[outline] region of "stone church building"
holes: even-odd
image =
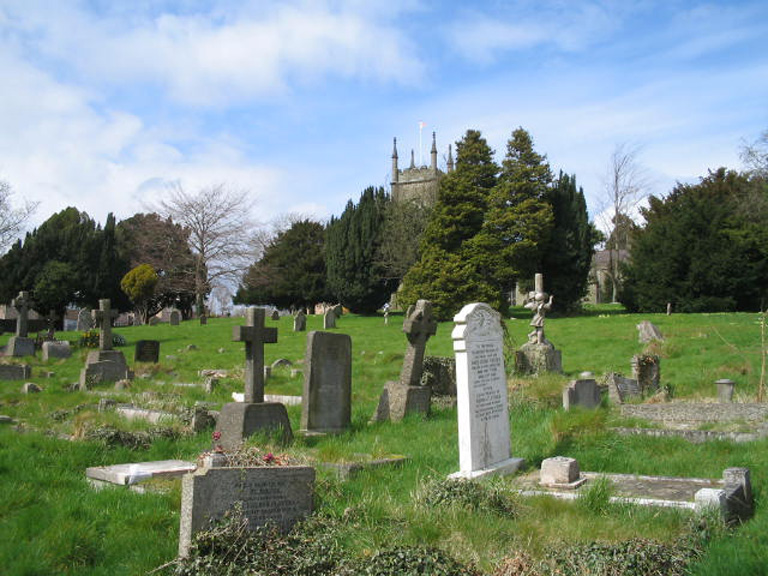
[[[391,196],[394,201],[404,201],[417,200],[427,205],[434,205],[437,199],[440,179],[446,174],[437,167],[437,156],[436,137],[433,131],[429,166],[416,166],[413,149],[411,152],[410,167],[400,170],[398,163],[397,141],[395,137],[392,158],[392,167]],[[447,166],[447,173],[453,172],[454,166],[451,147],[449,144]]]

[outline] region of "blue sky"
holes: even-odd
[[[537,151],[546,154],[553,168],[575,174],[585,191],[592,216],[603,208],[605,174],[611,152],[620,142],[639,147],[638,162],[648,171],[650,193],[665,194],[678,181],[694,181],[718,166],[739,168],[739,148],[768,128],[768,7],[764,0],[702,2],[675,0],[564,0],[463,2],[374,0],[287,1],[0,0],[0,177],[13,185],[17,199],[40,201],[34,224],[72,204],[102,222],[110,210],[122,220],[156,201],[173,181],[191,189],[221,182],[249,193],[251,215],[262,224],[289,212],[323,219],[338,213],[368,185],[387,185],[393,136],[398,138],[401,163],[419,143],[419,121],[425,122],[424,147],[435,130],[441,157],[469,127],[481,130],[501,159],[510,133],[520,125],[532,134]]]

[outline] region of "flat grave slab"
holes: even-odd
[[[274,402],[283,404],[287,406],[300,405],[302,404],[302,396],[264,394],[264,402]],[[231,396],[235,402],[244,402],[244,393],[233,392]]]
[[[128,486],[156,478],[170,478],[179,477],[195,471],[197,467],[195,463],[179,460],[165,460],[134,463],[130,463],[99,467],[90,467],[86,469],[86,476],[92,484],[99,487],[108,484]]]
[[[365,454],[355,455],[355,460],[351,461],[329,462],[318,463],[318,467],[334,472],[337,478],[342,481],[348,480],[365,470],[369,470],[388,467],[400,467],[411,460],[409,457],[398,455],[375,457]]]

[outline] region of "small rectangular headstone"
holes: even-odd
[[[135,346],[134,361],[137,362],[158,363],[160,355],[160,342],[157,340],[138,340]]]
[[[172,326],[176,326],[180,324],[181,318],[181,314],[179,310],[175,309],[174,309],[170,311],[169,320],[169,324]]]
[[[241,507],[248,529],[253,530],[273,522],[285,532],[313,511],[315,471],[313,467],[254,467],[250,468],[203,468],[183,478],[179,546],[179,556],[187,556],[195,533],[206,528],[211,520],[219,520],[237,504]]]
[[[31,378],[31,368],[29,365],[15,364],[0,364],[0,380],[21,380]]]
[[[577,406],[589,409],[593,409],[599,407],[601,402],[601,393],[596,381],[593,379],[580,379],[569,382],[563,391],[563,408],[568,411],[572,406]]]
[[[71,349],[69,341],[47,341],[42,344],[42,354],[41,358],[44,362],[50,359],[65,359],[71,357]]]
[[[308,432],[334,433],[343,431],[351,425],[351,364],[352,344],[350,335],[312,331],[308,333],[307,341],[301,424],[301,429]]]

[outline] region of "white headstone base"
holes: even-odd
[[[459,471],[449,475],[448,479],[475,479],[487,476],[499,475],[501,476],[514,474],[524,466],[525,460],[522,458],[509,458],[509,459],[496,463],[486,468],[466,471]]]

